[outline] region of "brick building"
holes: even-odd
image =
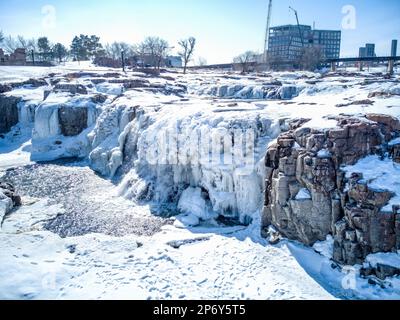
[[[26,50],[23,48],[18,48],[12,53],[8,55],[4,53],[3,49],[0,48],[0,65],[25,65],[26,63]]]

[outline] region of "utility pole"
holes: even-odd
[[[264,47],[264,51],[263,62],[266,63],[267,63],[267,54],[269,42],[269,32],[271,20],[272,4],[272,0],[269,0],[268,12],[266,30]]]
[[[125,66],[124,55],[124,51],[122,48],[121,52],[121,56],[122,68],[123,72],[125,72]]]
[[[290,8],[295,14],[296,19],[299,32],[300,37],[301,39],[302,47],[304,47],[304,42],[303,35],[301,31],[300,25],[298,17],[298,14],[296,10],[289,6],[289,10]]]

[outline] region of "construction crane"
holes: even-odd
[[[272,0],[269,0],[268,12],[267,21],[265,38],[264,49],[264,55],[263,60],[265,64],[267,61],[267,53],[269,41],[269,32],[271,20],[272,2]]]
[[[299,32],[300,37],[301,39],[302,47],[304,47],[304,42],[303,35],[301,30],[299,21],[298,16],[298,14],[296,10],[289,6],[289,9],[293,11],[295,15],[296,19]]]

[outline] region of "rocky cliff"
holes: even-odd
[[[391,191],[370,188],[360,172],[345,174],[343,166],[352,165],[368,155],[375,154],[381,157],[391,157],[392,161],[399,162],[399,154],[400,144],[388,143],[400,134],[400,121],[390,116],[375,114],[368,114],[364,117],[339,116],[334,118],[337,122],[337,128],[320,130],[308,128],[305,119],[290,122],[289,131],[280,135],[275,143],[268,148],[265,160],[266,172],[266,183],[265,204],[263,212],[263,235],[267,235],[267,227],[273,225],[283,236],[311,245],[320,240],[324,240],[328,234],[334,235],[334,249],[333,260],[343,264],[351,264],[362,263],[368,254],[378,252],[388,252],[400,249],[400,206],[392,205],[390,213],[381,209],[386,206],[393,195]]]

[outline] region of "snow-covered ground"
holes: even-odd
[[[36,78],[45,76],[51,73],[65,72],[92,71],[94,72],[99,71],[103,72],[106,71],[113,71],[112,69],[94,66],[94,65],[87,61],[84,61],[79,63],[75,62],[67,62],[61,65],[53,67],[42,67],[34,66],[30,67],[22,66],[1,66],[0,75],[0,84],[5,83],[18,82],[27,80],[31,78]]]
[[[23,195],[24,205],[5,218],[0,229],[0,298],[35,299],[53,298],[170,299],[331,299],[335,298],[400,299],[400,280],[397,276],[386,280],[384,289],[356,275],[358,266],[340,269],[330,261],[332,247],[331,238],[310,248],[285,240],[274,246],[260,237],[260,211],[262,206],[264,177],[262,163],[266,148],[285,127],[285,119],[310,118],[308,126],[319,128],[336,126],[336,122],[326,116],[343,114],[386,113],[400,118],[400,100],[398,95],[368,98],[369,93],[379,91],[400,94],[399,75],[392,81],[384,81],[366,72],[351,77],[335,76],[326,77],[310,73],[277,73],[266,76],[244,76],[214,72],[199,72],[186,75],[168,73],[162,78],[148,78],[149,83],[176,89],[177,84],[187,86],[189,94],[184,96],[139,90],[124,91],[120,83],[107,83],[96,85],[89,90],[89,97],[99,93],[108,94],[107,102],[99,106],[77,96],[72,98],[62,93],[53,93],[42,103],[45,87],[17,89],[5,94],[20,96],[25,101],[21,106],[37,105],[34,125],[28,120],[32,116],[27,111],[22,118],[26,120],[0,141],[0,178],[13,176],[5,169],[18,168],[14,178],[29,176],[25,170],[31,170],[39,192],[28,190]],[[95,175],[91,176],[81,166],[76,169],[85,179],[66,181],[69,188],[64,198],[80,205],[91,204],[79,212],[74,228],[92,223],[87,232],[67,233],[68,223],[62,226],[63,232],[49,226],[49,221],[65,221],[72,208],[50,195],[55,179],[64,181],[72,168],[61,162],[57,168],[40,166],[23,167],[31,163],[31,156],[37,160],[50,160],[65,156],[84,156],[89,166],[109,178],[114,178],[116,185]],[[254,155],[249,167],[242,162],[202,162],[201,154],[210,152],[197,145],[191,133],[202,132],[209,140],[230,134],[235,139],[235,129],[248,129],[254,145],[246,144],[250,149],[240,150]],[[129,230],[123,222],[129,215],[146,217],[151,225],[155,202],[164,204],[173,192],[178,195],[175,209],[182,213],[173,224],[167,223],[149,234]],[[77,137],[64,138],[60,135],[56,118],[50,115],[58,104],[88,107],[90,111],[87,129]],[[0,82],[19,81],[54,73],[85,71],[104,73],[112,70],[85,65],[72,64],[55,68],[0,68]],[[171,165],[160,161],[165,145],[175,145],[183,156]],[[225,226],[212,219],[219,214],[237,216],[241,222],[253,222],[248,226]],[[110,224],[118,222],[125,231],[122,236],[95,225],[106,220]],[[167,143],[162,138],[179,128],[180,138]],[[230,145],[218,140],[237,159],[241,154]],[[135,120],[130,122],[131,106],[141,106],[135,112]],[[146,205],[142,200],[149,196],[149,189],[154,201]],[[91,79],[79,78],[76,83],[87,84]],[[277,80],[283,84],[276,92],[274,84]],[[371,262],[385,257],[370,257]],[[386,260],[395,261],[395,254]],[[78,192],[80,197],[69,197]],[[103,202],[108,204],[103,208],[99,204]],[[59,234],[71,236],[62,239]],[[355,103],[366,99],[371,102]],[[392,186],[398,186],[394,178]]]
[[[329,258],[319,254],[314,250],[292,242],[284,241],[273,247],[257,235],[257,225],[246,227],[202,227],[183,229],[168,225],[151,237],[131,235],[120,237],[92,233],[75,237],[61,238],[56,234],[43,230],[43,221],[57,215],[64,214],[63,208],[57,205],[48,205],[46,201],[42,200],[31,205],[21,208],[4,221],[0,235],[1,250],[0,255],[0,298],[5,299],[328,299],[343,298],[396,299],[400,297],[398,278],[387,281],[388,288],[384,290],[378,285],[369,285],[367,280],[356,277],[356,269],[350,268],[342,272],[332,268]],[[328,245],[316,245],[316,251]]]

